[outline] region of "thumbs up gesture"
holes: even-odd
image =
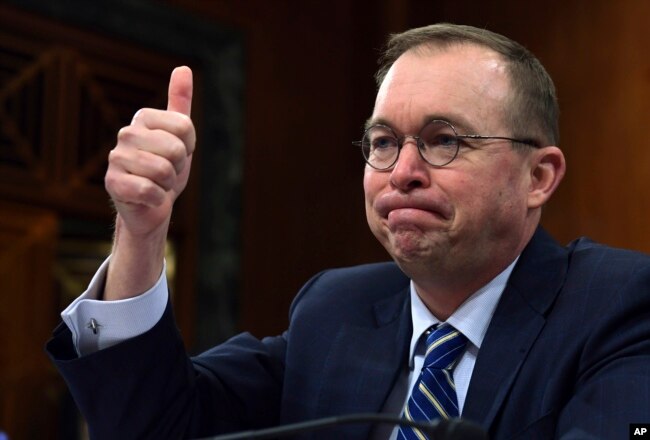
[[[172,72],[169,85],[167,110],[147,109],[138,110],[130,125],[119,130],[117,146],[109,153],[109,163],[105,179],[105,185],[117,211],[114,245],[106,282],[104,299],[120,299],[134,296],[145,291],[153,285],[161,273],[166,239],[174,202],[187,185],[196,140],[195,129],[190,117],[193,86],[191,70],[187,67],[178,67]]]
[[[170,79],[167,110],[143,109],[137,112],[130,125],[121,129],[118,134],[118,143],[109,155],[109,165],[105,179],[106,188],[114,203],[124,227],[136,234],[146,234],[161,226],[171,214],[173,203],[186,186],[189,175],[192,156],[195,146],[195,131],[190,116],[192,96],[192,72],[187,66],[174,69]]]

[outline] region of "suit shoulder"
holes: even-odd
[[[650,255],[631,250],[612,247],[584,238],[575,241],[569,245],[569,254],[567,278],[567,286],[585,288],[591,291],[623,292],[630,290],[629,294],[637,297],[639,288],[647,292],[650,288]]]
[[[331,282],[340,283],[340,282],[353,283],[376,284],[381,285],[394,279],[399,284],[409,280],[394,262],[380,262],[347,267],[329,269],[321,272],[316,276],[321,283],[327,283]]]
[[[324,270],[317,274],[304,285],[296,297],[292,306],[292,314],[298,306],[326,306],[335,303],[364,303],[368,304],[399,293],[408,287],[409,279],[394,262],[384,262]]]
[[[650,255],[637,251],[613,247],[600,243],[594,241],[588,238],[583,237],[574,241],[567,246],[569,250],[571,263],[589,264],[599,266],[601,265],[610,267],[614,270],[626,272],[632,270],[637,270],[645,268],[650,268]]]

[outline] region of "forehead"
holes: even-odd
[[[509,81],[505,62],[500,55],[489,49],[469,44],[460,44],[445,48],[419,47],[408,51],[398,58],[388,72],[379,89],[371,121],[380,120],[388,123],[401,131],[413,131],[432,118],[446,119],[460,128],[476,130],[495,130],[503,128],[504,115],[510,91]]]

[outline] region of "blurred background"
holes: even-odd
[[[286,327],[288,306],[302,283],[322,269],[388,259],[365,224],[362,188],[363,159],[349,141],[360,139],[364,121],[372,111],[375,89],[373,76],[378,51],[389,33],[441,21],[469,24],[500,32],[524,44],[538,56],[557,84],[561,110],[561,145],[568,160],[568,175],[544,213],[543,225],[563,244],[583,234],[611,245],[650,252],[650,232],[646,224],[650,211],[650,64],[649,1],[553,0],[526,2],[515,0],[379,0],[372,2],[345,0],[157,0],[107,1],[63,0],[0,0],[0,329],[0,428],[12,439],[82,439],[84,427],[63,384],[42,349],[59,320],[59,312],[81,293],[110,248],[113,211],[102,186],[107,153],[114,146],[117,130],[141,107],[165,107],[168,76],[174,66],[185,63],[194,69],[196,85],[193,113],[200,138],[191,183],[175,208],[168,257],[175,312],[189,351],[193,354],[244,329],[260,336],[279,333]]]

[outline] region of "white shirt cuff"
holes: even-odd
[[[166,263],[163,268],[161,276],[153,287],[139,296],[123,300],[109,301],[97,300],[103,288],[110,257],[104,261],[92,279],[86,291],[76,299],[61,313],[61,317],[72,333],[73,343],[79,357],[110,347],[128,339],[138,336],[153,328],[163,315],[168,299],[168,291],[165,273]]]

